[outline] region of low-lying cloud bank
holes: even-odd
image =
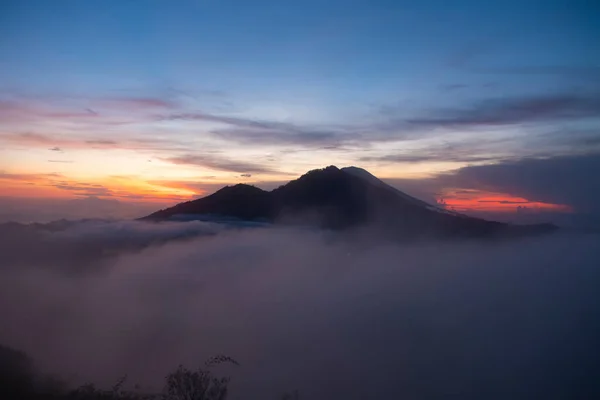
[[[210,356],[221,352],[237,359],[242,366],[232,369],[232,398],[275,398],[286,390],[298,389],[305,399],[424,398],[498,399],[513,398],[591,398],[600,393],[596,377],[600,367],[600,357],[595,349],[600,330],[599,306],[600,256],[599,236],[556,235],[515,241],[401,244],[383,243],[359,246],[357,241],[342,239],[323,232],[278,228],[234,230],[199,221],[175,224],[144,224],[131,222],[83,223],[40,236],[22,235],[10,246],[4,236],[0,268],[0,343],[28,352],[42,371],[52,372],[74,383],[90,381],[108,385],[124,374],[144,388],[161,386],[164,375],[180,363],[194,367]],[[112,254],[94,253],[94,259],[84,256],[89,246],[116,249]],[[30,257],[46,250],[48,241],[55,245],[54,256]]]

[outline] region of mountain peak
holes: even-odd
[[[340,169],[333,165],[310,171],[298,178],[269,192],[251,185],[243,184],[227,186],[208,196],[159,211],[143,219],[163,221],[182,215],[201,215],[233,217],[245,220],[257,220],[274,223],[308,225],[337,230],[369,226],[373,231],[396,237],[413,238],[429,236],[445,237],[460,236],[479,237],[492,235],[540,233],[551,230],[546,227],[517,227],[451,213],[408,195],[382,181],[364,169],[353,166]]]
[[[341,171],[350,174],[359,178],[364,179],[370,182],[371,183],[379,184],[379,183],[383,184],[383,182],[365,169],[353,166],[349,166],[351,167],[345,167],[341,169]]]
[[[333,165],[331,165],[324,168],[314,169],[309,171],[303,175],[302,176],[314,175],[319,174],[325,174],[336,173],[340,171],[340,169]]]
[[[220,194],[227,193],[247,194],[260,193],[265,191],[255,186],[241,183],[230,186],[226,186],[218,190],[215,194],[222,193]]]
[[[368,173],[369,175],[373,175],[366,170],[362,168],[354,166],[347,166],[349,167],[345,167],[341,168],[342,171],[349,172],[356,171],[362,173]]]

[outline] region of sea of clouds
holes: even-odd
[[[0,344],[23,350],[31,356],[41,371],[53,373],[73,384],[92,382],[108,386],[123,376],[149,390],[162,387],[162,378],[179,364],[199,367],[208,356],[224,353],[241,363],[221,371],[232,376],[231,399],[277,399],[283,392],[298,389],[302,399],[443,399],[590,398],[599,393],[600,352],[596,349],[600,335],[600,237],[596,235],[560,234],[509,241],[469,241],[402,243],[365,241],[363,236],[339,236],[329,232],[272,227],[237,229],[200,221],[158,224],[126,221],[89,221],[66,225],[54,231],[16,228],[0,234]]]

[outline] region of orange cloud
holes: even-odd
[[[0,173],[0,196],[19,197],[33,197],[74,198],[87,197],[110,198],[126,201],[175,202],[188,200],[197,194],[193,191],[151,184],[143,180],[131,177],[110,177],[102,180],[86,182],[70,178],[63,175],[54,173],[46,174],[24,173]]]
[[[443,195],[438,197],[438,202],[446,207],[446,208],[461,212],[475,211],[498,212],[517,212],[525,209],[535,211],[573,212],[572,208],[566,205],[547,203],[529,200],[521,197],[517,197],[506,194],[476,190],[449,189],[443,192]]]

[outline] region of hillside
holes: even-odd
[[[180,215],[193,216],[207,215],[281,224],[306,225],[329,229],[340,230],[363,227],[374,228],[379,232],[399,237],[441,236],[446,237],[476,237],[502,235],[540,233],[555,230],[554,225],[541,225],[519,226],[484,220],[455,213],[430,205],[386,184],[365,170],[354,167],[339,169],[333,165],[322,169],[310,171],[299,178],[269,192],[249,185],[240,184],[223,188],[211,195],[155,212],[141,220],[158,221],[173,219]]]

